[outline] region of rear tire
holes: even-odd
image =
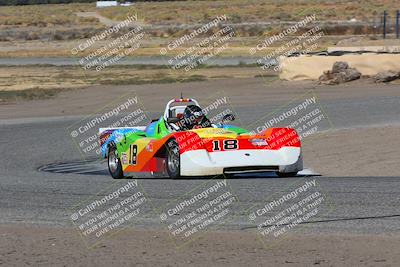
[[[108,168],[111,176],[115,179],[121,179],[124,177],[121,163],[120,159],[117,154],[117,151],[115,147],[110,147],[108,153]]]
[[[172,139],[167,142],[166,147],[166,169],[169,176],[169,177],[174,179],[177,178],[181,177],[180,172],[180,157],[179,146],[175,139]]]
[[[280,172],[276,172],[276,175],[279,177],[294,177],[296,176],[298,172],[290,172],[286,173]]]

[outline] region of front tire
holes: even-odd
[[[114,179],[121,179],[124,177],[121,163],[120,159],[117,154],[117,150],[115,147],[111,147],[108,152],[108,168],[111,175]]]
[[[179,146],[175,139],[172,139],[167,142],[166,147],[166,169],[169,176],[169,177],[174,179],[177,178],[181,177],[180,172],[180,157]]]

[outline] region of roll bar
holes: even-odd
[[[199,104],[195,99],[189,98],[182,98],[178,99],[173,99],[168,102],[165,109],[164,114],[164,119],[167,120],[169,113],[169,109],[170,111],[171,104],[175,103],[184,102],[184,103],[191,102],[198,106],[199,106]]]

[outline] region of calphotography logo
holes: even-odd
[[[184,35],[179,38],[169,42],[167,46],[160,49],[160,56],[167,57],[167,64],[171,70],[183,70],[187,72],[206,64],[206,63],[222,53],[229,47],[229,43],[235,36],[234,29],[229,25],[225,25],[228,19],[226,15],[220,15],[189,33]]]
[[[308,138],[320,133],[325,133],[333,128],[331,121],[319,102],[316,94],[312,89],[310,91],[298,98],[283,106],[275,111],[264,116],[251,125],[250,128],[253,134],[257,134],[265,132],[270,128],[279,127],[283,127],[295,130],[299,137],[299,140],[304,141]],[[287,134],[286,137],[290,137]]]
[[[231,219],[233,210],[237,208],[239,203],[237,198],[231,189],[227,180],[212,179],[192,190],[175,201],[168,204],[167,207],[162,208],[160,215],[161,222],[166,225],[167,229],[172,241],[179,249],[192,242],[201,236],[205,234],[207,230],[210,230],[222,225]]]
[[[78,61],[80,66],[86,71],[91,70],[101,71],[110,66],[114,65],[119,61],[128,56],[132,56],[135,51],[141,47],[144,38],[146,34],[142,25],[138,21],[138,15],[137,13],[128,15],[126,19],[107,29],[93,36],[84,42],[79,44],[70,51],[74,57],[82,55]]]
[[[119,131],[114,132],[114,129],[127,127],[128,128],[142,127],[147,123],[148,119],[143,106],[138,97],[135,93],[128,93],[117,99],[97,112],[71,125],[67,128],[67,132],[85,160],[95,156],[100,157],[104,151],[102,145],[111,137],[115,137],[116,141],[121,141],[123,137]],[[108,129],[110,134],[104,135],[104,133]],[[103,129],[102,133],[99,129]]]
[[[250,48],[249,52],[251,56],[264,55],[256,60],[257,64],[262,72],[272,70],[276,72],[281,72],[287,65],[292,64],[302,55],[306,55],[316,51],[320,45],[319,43],[325,34],[320,25],[316,24],[317,18],[316,14],[308,16],[280,32],[280,33],[268,37],[263,40],[254,47]]]
[[[266,248],[278,243],[288,236],[292,232],[302,225],[318,219],[332,211],[330,202],[315,179],[311,180],[302,180],[293,183],[283,192],[277,192],[270,197],[261,205],[256,205],[247,210],[249,223],[256,225],[256,232],[259,238]]]
[[[83,241],[88,248],[92,248],[102,241],[132,224],[138,217],[144,213],[148,212],[148,208],[146,208],[149,204],[144,192],[136,179],[125,183],[118,183],[107,189],[98,193],[96,197],[87,199],[75,207],[70,217],[73,224],[81,236]]]

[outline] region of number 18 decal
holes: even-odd
[[[237,150],[238,148],[238,140],[234,139],[227,139],[225,140],[214,140],[213,143],[213,151],[230,150]],[[221,148],[222,145],[222,150]]]

